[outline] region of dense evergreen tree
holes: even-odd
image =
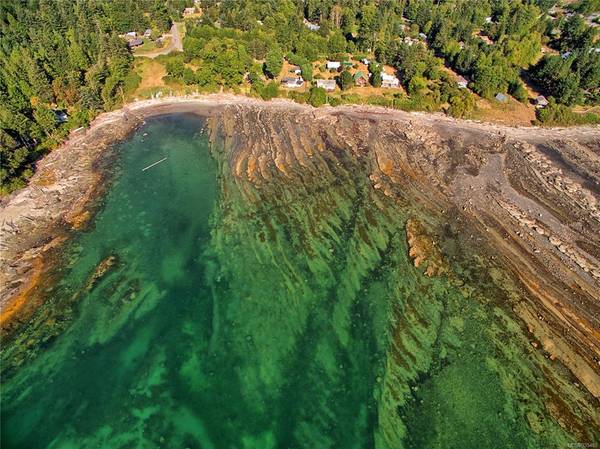
[[[22,185],[24,178],[31,174],[30,165],[39,154],[52,145],[72,127],[80,126],[82,121],[89,120],[96,111],[113,107],[121,98],[123,86],[131,70],[132,56],[125,41],[116,34],[131,31],[144,31],[148,26],[163,31],[170,27],[170,2],[150,0],[116,0],[101,2],[94,0],[63,1],[59,0],[0,1],[0,139],[1,145],[0,173],[1,193]],[[58,122],[56,112],[66,110],[72,119],[63,124]]]

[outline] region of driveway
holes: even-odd
[[[166,35],[171,37],[169,44],[163,48],[157,49],[149,52],[139,53],[138,54],[134,53],[134,56],[138,57],[142,57],[155,58],[161,55],[165,55],[170,53],[173,51],[183,51],[183,47],[182,38],[178,26],[182,24],[174,22],[170,30],[170,33]]]

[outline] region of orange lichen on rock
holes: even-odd
[[[18,294],[11,298],[10,302],[0,311],[0,327],[3,332],[8,329],[13,321],[18,318],[23,318],[23,310],[29,303],[33,292],[40,282],[43,270],[43,263],[41,257],[37,257],[31,260],[31,267],[30,274],[25,285],[23,285]]]
[[[252,181],[254,178],[254,173],[256,169],[257,165],[257,161],[255,156],[251,155],[248,159],[247,168],[247,175],[249,180]]]

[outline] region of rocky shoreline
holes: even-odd
[[[533,347],[567,366],[592,395],[600,399],[600,187],[600,130],[596,128],[545,129],[509,127],[451,119],[440,115],[403,112],[374,107],[353,106],[317,109],[285,101],[265,102],[244,97],[218,96],[156,100],[131,104],[121,110],[100,115],[86,131],[75,132],[65,144],[40,161],[29,186],[2,199],[0,213],[0,289],[1,325],[4,334],[31,312],[36,303],[29,300],[48,266],[43,261],[68,235],[69,230],[83,226],[88,218],[90,201],[102,190],[102,163],[111,144],[125,138],[149,116],[189,111],[209,118],[211,138],[232,149],[227,155],[232,174],[257,186],[267,185],[275,173],[293,178],[301,171],[316,173],[326,168],[314,159],[326,148],[362,160],[370,169],[371,186],[396,201],[414,205],[415,210],[426,210],[430,215],[452,221],[452,231],[487,258],[486,263],[507,270],[512,278],[499,281],[515,299],[512,307],[529,329]],[[426,263],[418,244],[435,249],[435,259],[444,257],[445,247],[438,248],[422,226],[411,223],[406,230],[416,264]],[[442,275],[447,270],[429,268],[429,275]]]

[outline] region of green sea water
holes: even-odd
[[[408,258],[404,223],[416,212],[407,204],[401,207],[371,187],[364,162],[326,152],[317,157],[322,170],[317,177],[299,170],[290,179],[278,178],[257,187],[230,174],[227,149],[210,146],[203,132],[204,120],[194,115],[178,114],[154,118],[118,147],[110,161],[109,186],[89,227],[73,236],[61,255],[56,273],[40,293],[47,300],[17,336],[2,345],[2,448],[198,448],[263,449],[286,448],[543,448],[590,442],[598,432],[583,425],[591,412],[585,395],[559,383],[578,400],[568,406],[572,424],[559,425],[546,406],[553,394],[547,386],[548,371],[558,379],[569,378],[561,367],[534,353],[521,325],[502,304],[508,299],[494,276],[471,260],[467,265],[451,233],[443,243],[445,254],[454,256],[455,279],[426,277]],[[142,168],[166,157],[164,162],[142,172]],[[106,272],[97,272],[105,260]]]

